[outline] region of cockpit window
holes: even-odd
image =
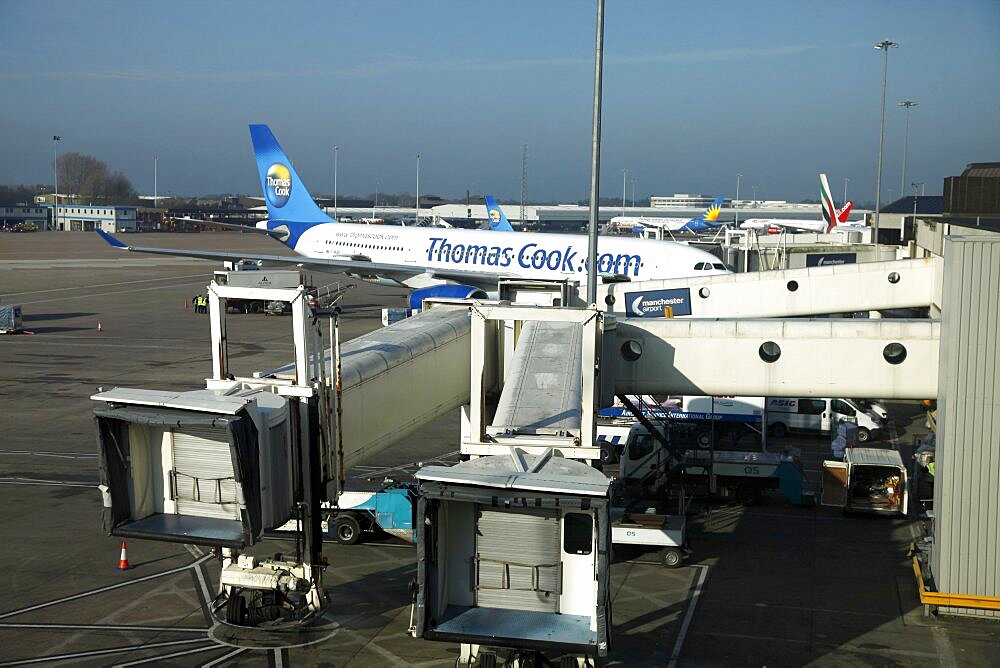
[[[726,266],[722,263],[713,263],[712,267],[718,270],[726,271],[727,270]]]
[[[710,268],[710,265],[706,266],[708,264],[704,262],[699,262],[694,266],[694,270],[703,270],[707,268]]]

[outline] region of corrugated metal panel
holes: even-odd
[[[940,592],[1000,596],[1000,515],[997,504],[1000,481],[1000,332],[1000,241],[950,237],[945,242],[945,270],[943,284],[938,431],[935,497],[936,533],[931,565],[937,587]],[[996,616],[996,613],[976,612],[970,614]]]
[[[476,604],[482,607],[551,612],[558,612],[561,585],[560,542],[560,527],[558,510],[506,511],[480,506],[477,513],[476,578]]]
[[[236,493],[236,487],[229,443],[222,438],[226,437],[220,430],[187,428],[173,432],[174,469],[173,473],[175,498],[178,514],[225,519],[240,519]]]

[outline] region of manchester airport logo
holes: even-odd
[[[626,293],[627,316],[638,317],[669,317],[691,315],[690,289],[686,288],[648,291],[640,293]]]
[[[273,206],[281,208],[287,203],[291,193],[291,184],[290,171],[288,167],[280,163],[274,163],[268,169],[266,175],[266,181],[265,194],[269,203]]]
[[[500,214],[499,210],[495,208],[488,209],[488,215],[491,222],[495,224],[500,222]]]

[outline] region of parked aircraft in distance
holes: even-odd
[[[848,217],[853,206],[853,201],[847,201],[842,208],[836,209],[825,174],[820,174],[820,191],[823,220],[805,219],[751,218],[740,223],[739,228],[746,229],[765,230],[771,233],[778,233],[784,229],[820,233],[829,233],[839,226],[846,229],[862,229],[864,225],[852,225],[847,222]]]
[[[719,197],[699,216],[692,218],[643,216],[636,217],[630,216],[617,216],[610,219],[608,223],[608,229],[618,233],[629,233],[635,230],[650,228],[651,229],[661,229],[673,232],[678,231],[697,231],[698,226],[702,223],[717,221],[724,198]]]
[[[102,231],[97,231],[108,243],[122,250],[228,261],[251,259],[265,265],[295,264],[312,270],[342,273],[381,284],[415,289],[411,303],[438,296],[456,297],[495,292],[499,279],[585,280],[588,268],[588,236],[578,235],[368,225],[337,222],[318,207],[267,125],[250,125],[250,133],[270,219],[257,223],[257,229],[283,243],[296,254],[250,254],[227,251],[177,249],[131,246]],[[730,273],[717,257],[686,244],[664,241],[603,237],[598,245],[597,275],[616,280],[648,280]]]
[[[513,228],[497,202],[490,194],[484,195],[489,224],[489,229],[493,231],[513,231]]]

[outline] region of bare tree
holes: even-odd
[[[135,198],[134,188],[125,175],[120,172],[111,173],[105,163],[90,156],[72,152],[59,156],[58,169],[60,189],[65,193],[78,195],[82,200],[87,201],[111,204],[131,203]]]

